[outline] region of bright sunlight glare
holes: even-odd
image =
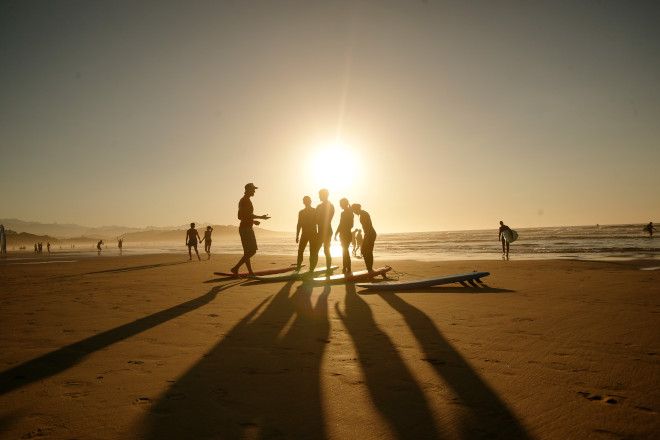
[[[316,187],[321,188],[326,188],[333,193],[343,192],[349,189],[358,182],[361,170],[359,154],[343,142],[334,142],[322,146],[312,154],[310,161],[310,167]]]

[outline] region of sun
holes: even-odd
[[[358,152],[345,143],[340,141],[334,141],[322,145],[312,153],[309,165],[313,180],[317,188],[326,188],[332,192],[336,193],[345,191],[353,187],[360,178],[360,172],[361,168],[360,159]]]

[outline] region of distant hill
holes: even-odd
[[[162,227],[156,227],[152,226],[144,228],[117,226],[89,227],[73,224],[45,223],[33,222],[16,219],[0,219],[0,224],[11,230],[43,237],[49,237],[51,243],[58,239],[70,242],[89,242],[101,239],[111,241],[122,235],[125,240],[145,242],[166,241],[179,241],[185,239],[185,233],[189,225]],[[238,227],[231,225],[211,225],[214,229],[214,235],[229,235],[234,234],[238,237]],[[265,236],[273,236],[286,235],[286,233],[266,230],[259,228],[254,228],[258,235]],[[208,224],[198,224],[197,228],[201,236]],[[30,240],[24,235],[20,240]],[[36,239],[36,241],[49,240],[45,238]]]

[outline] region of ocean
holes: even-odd
[[[596,259],[600,260],[625,259],[657,259],[660,251],[660,237],[649,238],[640,224],[619,225],[518,228],[519,239],[510,245],[510,259]],[[497,229],[484,230],[403,233],[379,233],[375,248],[375,259],[395,260],[400,259],[431,260],[501,259],[501,245],[497,240]],[[287,235],[258,237],[259,253],[275,255],[296,255],[297,247],[294,234]],[[136,243],[124,242],[124,255],[171,252],[187,253],[186,246],[170,243]],[[212,252],[217,253],[242,253],[239,237],[230,238],[219,236],[214,238]],[[119,250],[109,241],[102,255],[117,255]],[[339,243],[333,241],[332,255],[341,256]],[[84,250],[78,249],[75,254],[96,254],[95,249]],[[68,255],[75,253],[66,250]],[[201,245],[200,254],[204,253]]]

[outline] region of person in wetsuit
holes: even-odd
[[[360,204],[355,203],[351,207],[354,213],[360,216],[360,222],[364,231],[364,238],[361,247],[361,251],[366,267],[369,272],[373,272],[373,251],[377,234],[373,226],[370,215],[367,211],[363,210]]]
[[[348,201],[345,197],[340,200],[340,206],[343,210],[340,216],[340,222],[336,232],[335,231],[334,239],[336,240],[339,234],[342,250],[343,261],[342,266],[342,273],[351,273],[351,258],[349,250],[352,240],[352,230],[354,222],[354,214]]]
[[[318,253],[314,253],[317,238],[316,219],[316,210],[311,206],[312,200],[310,196],[303,196],[303,203],[305,208],[299,211],[296,232],[296,243],[298,243],[297,270],[301,269],[305,249],[309,243],[310,253],[309,259],[310,261],[310,265],[316,266],[318,258]]]
[[[316,220],[318,237],[314,252],[317,256],[321,246],[323,246],[324,252],[326,259],[326,266],[329,272],[332,263],[331,252],[332,228],[331,224],[334,213],[334,206],[328,201],[329,193],[328,189],[321,189],[319,192],[319,198],[321,202],[316,208]],[[314,269],[318,260],[318,256],[313,264],[310,261],[310,270]]]
[[[192,247],[195,250],[198,260],[201,261],[198,251],[197,247],[198,241],[201,240],[198,232],[195,228],[195,223],[190,223],[190,229],[186,233],[186,244],[188,247],[189,257],[189,261],[193,260],[192,259]]]
[[[510,230],[510,228],[501,221],[500,220],[500,224],[498,236],[498,240],[501,241],[502,245],[502,252],[507,258],[509,254],[509,249],[510,245],[509,241],[505,238],[505,232]]]

